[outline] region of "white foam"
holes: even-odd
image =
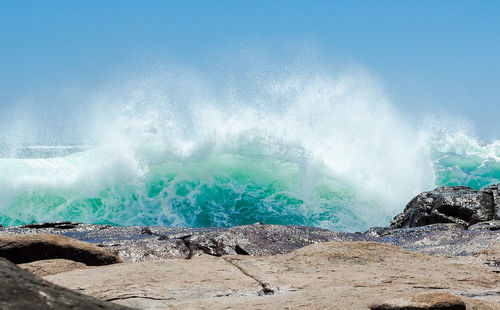
[[[340,218],[347,223],[336,223],[326,220],[316,224],[327,228],[340,227],[352,230],[357,219],[365,225],[385,225],[390,217],[401,211],[406,203],[416,194],[435,186],[435,178],[430,150],[431,138],[427,131],[410,126],[393,107],[378,82],[367,73],[359,69],[338,74],[292,72],[282,75],[243,79],[237,83],[214,84],[193,73],[186,74],[174,71],[137,79],[122,85],[107,88],[89,105],[94,107],[94,117],[87,122],[86,134],[89,141],[99,146],[61,158],[43,159],[0,159],[0,204],[8,207],[21,194],[25,192],[55,191],[69,199],[98,196],[108,188],[132,187],[122,199],[129,199],[134,192],[144,192],[143,185],[154,165],[172,161],[178,167],[200,164],[203,168],[213,162],[213,157],[225,159],[224,155],[239,156],[254,162],[264,161],[271,170],[276,163],[276,173],[292,173],[299,168],[300,176],[296,184],[287,184],[287,190],[305,202],[300,211],[306,217],[313,218],[322,211],[322,200],[317,197],[319,187],[326,186],[345,194],[345,207],[358,216]],[[173,212],[169,200],[156,201],[154,206],[160,210],[152,210],[145,199],[120,205],[136,204],[135,210],[123,211],[122,224],[133,224],[146,214],[159,214],[175,225],[185,225],[190,223]],[[175,196],[172,187],[166,191],[170,198]],[[458,147],[458,140],[445,142]],[[88,221],[95,220],[94,215],[88,215]],[[114,216],[108,211],[102,216]]]
[[[173,73],[128,84],[129,89],[121,94],[116,91],[102,95],[97,104],[112,117],[99,118],[100,132],[107,136],[105,143],[136,144],[141,145],[148,144],[183,157],[205,156],[211,152],[252,152],[251,147],[243,145],[256,139],[272,144],[277,157],[298,151],[306,174],[308,162],[320,162],[328,167],[327,174],[356,189],[356,194],[365,198],[378,200],[380,207],[395,212],[411,196],[434,185],[434,178],[425,134],[405,123],[391,105],[377,81],[361,70],[354,70],[334,76],[322,74],[316,75],[296,73],[285,76],[272,76],[267,79],[245,80],[237,86],[220,85],[208,89],[208,83],[190,73],[187,80],[182,80],[186,75]],[[253,89],[250,97],[244,88]],[[173,80],[173,85],[183,85],[179,89],[170,85]],[[304,174],[304,182],[310,178]]]

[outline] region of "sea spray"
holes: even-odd
[[[160,225],[196,227],[229,226],[262,222],[272,224],[299,224],[346,231],[364,230],[372,226],[386,225],[413,195],[438,185],[469,185],[476,188],[500,181],[499,142],[482,146],[466,134],[444,134],[436,138],[423,128],[412,128],[391,105],[379,85],[365,73],[357,71],[334,76],[323,74],[292,74],[248,81],[239,87],[217,86],[193,77],[183,78],[174,73],[139,81],[117,91],[105,91],[93,101],[95,112],[86,129],[90,143],[62,155],[59,147],[41,156],[17,156],[11,154],[26,154],[26,146],[12,148],[0,161],[0,225],[10,225],[59,220],[118,225]]]

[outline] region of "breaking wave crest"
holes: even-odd
[[[239,225],[259,222],[278,224],[299,224],[345,231],[354,231],[387,224],[415,194],[438,185],[466,185],[477,188],[500,181],[500,140],[484,146],[462,131],[449,133],[413,127],[393,109],[378,84],[365,74],[350,72],[337,78],[321,75],[265,79],[243,87],[213,91],[210,83],[176,81],[174,75],[158,82],[136,83],[125,93],[108,92],[95,99],[93,118],[88,120],[86,132],[92,143],[67,147],[29,146],[15,147],[4,145],[0,166],[0,225],[12,225],[60,220],[117,225],[160,225],[198,227]]]

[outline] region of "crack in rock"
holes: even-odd
[[[159,301],[163,301],[175,299],[173,298],[160,298],[145,296],[132,295],[130,296],[123,296],[104,299],[106,301],[112,302],[118,300],[134,299],[135,298],[146,299]]]
[[[272,287],[270,287],[269,283],[264,282],[253,276],[243,268],[235,263],[229,259],[225,258],[223,258],[226,262],[230,264],[236,268],[241,272],[248,277],[249,277],[261,285],[262,288],[258,293],[259,296],[266,295],[272,295],[276,292],[275,291]]]

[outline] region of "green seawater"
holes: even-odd
[[[256,223],[306,225],[344,231],[361,231],[373,226],[387,225],[393,216],[404,208],[405,203],[420,191],[443,185],[465,185],[477,189],[500,181],[500,166],[498,145],[492,144],[461,152],[432,148],[430,159],[435,179],[412,192],[406,193],[395,199],[386,199],[397,187],[389,188],[382,183],[376,195],[363,195],[364,187],[344,179],[321,161],[309,160],[303,163],[299,157],[271,154],[262,151],[252,154],[237,152],[210,152],[201,157],[180,158],[171,154],[148,152],[150,156],[130,157],[97,147],[62,156],[43,158],[0,158],[1,175],[0,180],[0,224],[6,226],[18,225],[37,222],[64,221],[117,225],[155,225],[197,227],[224,227]],[[405,175],[399,180],[395,180],[395,184],[402,183],[412,175]]]

